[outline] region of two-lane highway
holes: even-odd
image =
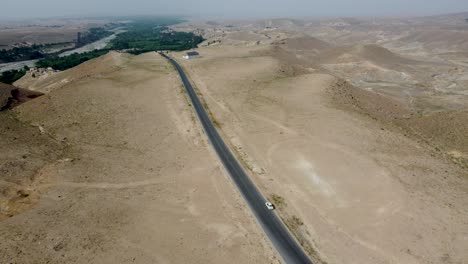
[[[168,56],[161,53],[162,56],[169,60],[178,72],[200,120],[209,139],[222,162],[241,193],[268,237],[278,252],[286,263],[312,263],[301,247],[290,233],[274,211],[268,210],[265,204],[266,200],[258,190],[227,146],[221,137],[213,124],[185,73],[182,68],[175,60]]]

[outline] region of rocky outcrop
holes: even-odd
[[[11,85],[0,83],[0,110],[10,109],[32,99],[36,98],[43,95],[43,93],[20,88]]]

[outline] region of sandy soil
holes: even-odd
[[[36,90],[45,90],[48,94],[15,108],[13,112],[0,112],[2,139],[2,150],[0,158],[2,196],[0,196],[1,215],[6,219],[0,223],[0,262],[5,263],[279,263],[278,259],[206,141],[188,103],[175,71],[156,53],[135,56],[112,53],[52,77],[56,82],[69,78],[67,82],[52,89],[36,86]]]
[[[200,49],[201,58],[187,61],[180,59],[198,88],[223,133],[262,190],[275,202],[283,219],[315,258],[328,263],[462,263],[468,259],[467,251],[468,225],[466,221],[468,196],[467,173],[428,146],[404,135],[398,128],[379,122],[346,106],[340,93],[343,82],[336,77],[308,67],[298,72],[268,46],[243,47],[219,45]],[[174,57],[181,58],[181,53],[174,53]]]

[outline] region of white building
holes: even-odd
[[[199,53],[195,51],[189,51],[191,52],[187,52],[183,57],[185,59],[189,59],[199,57]]]

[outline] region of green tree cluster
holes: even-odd
[[[30,47],[16,47],[12,49],[4,49],[0,50],[0,63],[4,63],[20,61],[38,59],[42,58],[45,56],[38,50],[42,47],[39,45],[34,45]]]
[[[2,83],[11,84],[23,77],[29,69],[29,67],[25,66],[23,69],[19,70],[14,70],[6,71],[1,74],[0,75],[0,82]]]
[[[105,49],[101,50],[96,50],[89,52],[79,54],[75,53],[68,56],[61,57],[57,56],[47,58],[40,60],[36,64],[36,66],[42,68],[46,68],[50,67],[56,70],[65,70],[76,66],[82,63],[100,56],[105,54],[110,50]]]
[[[161,50],[171,50],[178,51],[190,49],[195,47],[204,40],[201,36],[186,32],[178,32],[170,30],[167,26],[173,23],[179,23],[181,20],[173,19],[164,19],[159,18],[150,19],[152,18],[141,19],[141,18],[128,25],[127,31],[118,35],[109,45],[109,49],[120,50],[126,50],[132,53],[137,54],[145,52]]]
[[[133,54],[138,54],[146,52],[162,50],[172,50],[176,51],[187,50],[195,47],[204,40],[201,36],[196,35],[192,33],[182,32],[176,32],[171,30],[166,26],[181,22],[181,19],[166,17],[138,17],[136,18],[127,18],[134,21],[126,25],[126,32],[117,35],[109,44],[105,49],[79,54],[76,53],[65,57],[52,56],[38,61],[37,66],[43,68],[51,67],[57,70],[65,70],[76,66],[84,62],[105,54],[111,50],[123,50]],[[91,28],[89,32],[95,32]]]
[[[97,27],[93,28],[88,29],[88,31],[81,36],[81,39],[79,45],[85,45],[99,40],[109,36],[112,35],[112,32],[100,27]]]

